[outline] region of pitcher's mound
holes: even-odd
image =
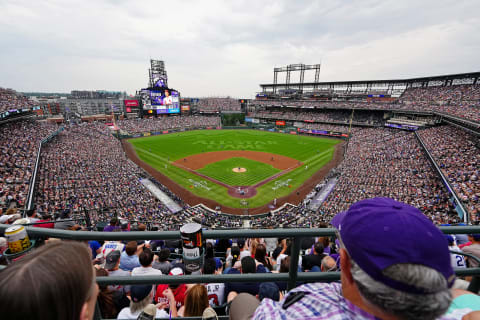
[[[247,171],[246,168],[240,167],[236,167],[232,169],[233,172],[238,173],[243,173]]]

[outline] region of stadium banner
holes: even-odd
[[[150,132],[146,132],[142,134],[144,135],[142,136],[145,136],[146,137],[151,135]]]
[[[312,120],[304,120],[304,122],[311,123],[315,122]]]
[[[163,133],[161,132],[151,132],[152,135],[160,135]]]
[[[258,123],[256,124],[260,123],[260,119],[254,118],[252,119],[252,123]]]
[[[124,105],[127,107],[139,107],[139,105],[138,100],[124,100]]]
[[[387,123],[385,123],[386,128],[387,127],[400,129],[405,130],[414,131],[418,130],[418,126],[411,125],[405,124]]]
[[[276,126],[285,126],[286,122],[285,124],[285,121],[281,120],[283,121],[277,121],[275,122]]]
[[[136,133],[138,134],[133,134],[132,137],[136,138],[141,137],[144,135],[140,133]]]
[[[290,131],[290,134],[295,135],[298,133],[295,131]]]
[[[167,130],[162,131],[163,134],[167,134],[170,132]]]
[[[335,132],[323,130],[310,129],[306,129],[298,128],[298,132],[303,133],[317,135],[322,135],[335,137],[348,138],[348,134],[343,133],[339,132]]]
[[[245,117],[245,122],[252,123],[253,121],[252,122],[253,119],[249,117]]]
[[[181,111],[190,111],[190,106],[188,105],[182,105],[181,107]]]

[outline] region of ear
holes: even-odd
[[[90,320],[91,318],[89,314],[88,302],[85,302],[82,307],[80,314],[80,320]]]
[[[351,273],[351,263],[350,258],[347,252],[344,248],[340,248],[340,255],[341,275],[342,281],[347,281],[345,282],[349,284],[353,283],[353,277]]]

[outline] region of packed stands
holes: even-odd
[[[303,111],[259,111],[250,113],[249,116],[259,118],[288,120],[326,122],[331,122],[348,124],[352,115],[351,110],[317,110],[309,112]],[[354,113],[353,123],[358,124],[379,125],[383,124],[382,114],[370,113],[358,113]]]
[[[40,141],[58,128],[54,125],[48,124],[44,122],[26,121],[19,121],[4,124],[0,126],[0,207],[7,208],[11,205],[18,207],[24,206],[32,173],[34,167]]]
[[[300,100],[256,100],[252,101],[252,105],[263,106],[290,106],[310,108],[353,109],[388,110],[400,110],[443,113],[473,121],[480,122],[480,84],[474,85],[459,85],[435,87],[415,88],[410,88],[404,91],[400,98],[395,102],[384,102],[360,100],[358,101],[322,101]]]
[[[419,135],[447,178],[451,183],[457,194],[466,204],[466,207],[469,212],[472,221],[480,221],[480,143],[478,137],[458,128],[451,126],[441,126],[419,131]]]
[[[421,111],[433,111],[445,113],[462,118],[479,122],[480,120],[480,85],[458,85],[454,86],[435,87],[421,88],[411,88],[406,90],[400,98],[402,109]]]
[[[179,128],[200,127],[216,127],[221,125],[220,117],[216,116],[204,116],[194,115],[192,116],[174,116],[144,119],[137,119],[119,120],[117,124],[119,128],[131,134],[144,132],[175,129]]]
[[[346,210],[353,203],[363,199],[380,196],[393,198],[412,205],[420,209],[436,223],[451,223],[459,220],[448,200],[449,195],[430,165],[413,133],[398,131],[393,129],[369,128],[362,129],[354,128],[348,146],[344,161],[337,169],[340,173],[337,184],[320,209],[323,221],[328,222],[335,213]]]
[[[154,198],[139,181],[141,170],[126,157],[119,141],[110,134],[109,130],[104,124],[96,123],[86,123],[69,127],[46,145],[43,151],[39,171],[39,181],[36,200],[38,212],[66,212],[76,213],[84,210],[92,210],[107,209],[110,215],[116,215],[125,219],[149,221],[154,220],[163,225],[174,227],[181,217],[172,215],[167,208]]]
[[[18,109],[29,108],[33,106],[34,102],[27,97],[22,95],[18,93],[12,89],[0,88],[0,112],[2,112],[14,109]]]
[[[209,112],[232,111],[240,111],[241,107],[240,103],[237,99],[229,98],[230,97],[224,98],[215,98],[201,98],[198,103],[197,108],[198,111]]]

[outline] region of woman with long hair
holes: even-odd
[[[268,270],[272,271],[274,266],[274,262],[273,264],[269,256],[267,256],[266,251],[266,246],[263,244],[258,244],[256,248],[254,259],[257,261],[263,264]]]
[[[201,317],[205,309],[209,307],[208,295],[207,290],[204,286],[200,284],[196,284],[189,288],[186,295],[185,299],[185,303],[179,311],[178,315],[182,317]]]

